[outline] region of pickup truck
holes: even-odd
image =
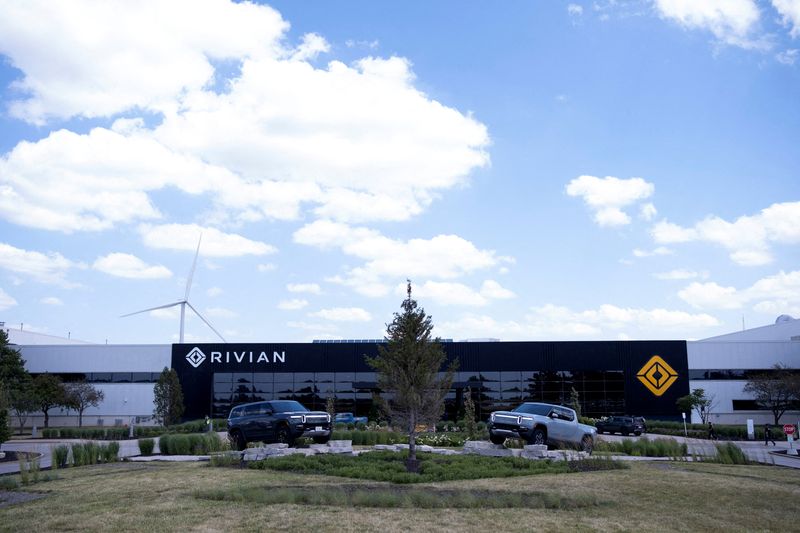
[[[367,425],[368,421],[367,417],[357,417],[351,412],[343,412],[335,415],[334,422],[336,424],[340,423],[349,424],[362,424]]]
[[[546,444],[557,443],[572,447],[576,447],[591,454],[597,431],[595,427],[578,423],[575,411],[569,408],[550,404],[527,402],[511,411],[499,411],[491,413],[489,425],[489,434],[491,442],[495,444],[503,444],[507,438],[520,438],[525,440],[530,444]]]
[[[227,422],[229,438],[237,450],[244,450],[248,442],[259,441],[285,443],[292,447],[298,437],[312,437],[315,443],[326,444],[331,436],[331,417],[325,412],[310,411],[297,401],[274,400],[270,401],[250,403],[234,407],[231,411]]]

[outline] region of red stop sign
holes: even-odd
[[[794,425],[790,424],[786,424],[783,426],[783,430],[784,434],[788,435],[792,435],[795,433],[795,429]]]

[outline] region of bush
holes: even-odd
[[[608,452],[621,453],[632,456],[653,457],[685,457],[687,453],[687,445],[684,443],[679,443],[671,439],[649,439],[648,438],[635,440],[627,439],[620,442],[613,442],[598,440],[595,444],[594,451],[601,452]]]
[[[159,437],[159,444],[160,454],[167,455],[171,454],[170,447],[170,443],[171,435],[166,434]]]
[[[153,438],[144,438],[138,440],[138,444],[140,452],[140,454],[144,456],[148,456],[152,455],[155,444]]]
[[[746,465],[750,463],[743,451],[739,447],[732,443],[728,442],[728,443],[716,445],[717,453],[716,459],[711,461],[723,464],[740,465]]]
[[[88,463],[88,455],[84,445],[79,443],[71,445],[73,460],[72,464],[77,467],[82,466]]]
[[[63,468],[67,466],[67,462],[69,453],[69,448],[65,445],[59,445],[54,447],[52,452],[53,464],[56,468]]]
[[[170,434],[162,435],[159,439],[159,447],[162,455],[197,455],[220,451],[224,448],[224,443],[217,433],[203,433],[199,434]]]
[[[118,461],[118,456],[120,447],[119,442],[113,441],[105,445],[101,446],[101,455],[104,462],[114,462]]]
[[[647,420],[647,429],[649,433],[684,436],[684,426],[682,422],[678,422],[654,420]],[[748,437],[746,425],[719,425],[715,424],[715,431],[718,437],[722,439],[733,440],[747,440]],[[699,424],[687,424],[687,436],[693,438],[708,438],[708,430],[707,425]],[[780,426],[772,426],[772,434],[775,439],[786,439]],[[755,440],[763,440],[764,436],[764,431],[763,426],[755,426]]]

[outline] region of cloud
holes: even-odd
[[[291,299],[287,300],[283,300],[278,303],[278,309],[285,310],[298,310],[302,309],[307,306],[309,302],[303,299]]]
[[[132,279],[158,279],[171,277],[172,273],[169,269],[161,265],[150,266],[136,256],[125,253],[112,253],[102,257],[98,258],[93,265],[94,269],[113,276]]]
[[[486,315],[466,315],[458,320],[439,323],[437,333],[446,337],[462,338],[488,337],[509,340],[542,339],[553,340],[592,339],[616,339],[623,335],[629,338],[647,338],[656,335],[663,338],[671,333],[674,338],[685,338],[685,332],[719,325],[719,320],[707,314],[693,314],[682,311],[657,308],[652,309],[626,308],[605,304],[595,309],[575,311],[563,306],[549,304],[539,307],[534,307],[520,320],[499,321]]]
[[[632,253],[635,257],[639,258],[659,256],[672,255],[675,251],[665,247],[661,246],[651,250],[634,249]]]
[[[180,306],[177,305],[172,307],[161,309],[157,309],[149,312],[148,314],[153,317],[160,319],[167,320],[178,320],[180,317]],[[190,310],[187,310],[185,320],[191,320],[193,315]]]
[[[41,303],[46,305],[55,306],[63,306],[64,304],[62,300],[56,297],[45,297],[40,300]]]
[[[657,209],[655,207],[652,203],[641,204],[640,208],[639,217],[645,221],[649,221],[653,219],[657,213]]]
[[[64,279],[68,270],[75,268],[85,268],[86,264],[70,261],[57,252],[44,253],[17,248],[8,244],[0,243],[0,267],[42,283],[59,285],[67,287],[76,286]]]
[[[583,7],[577,4],[571,3],[567,5],[567,11],[570,16],[581,16],[583,13]]]
[[[143,1],[133,5],[118,0],[100,3],[88,1],[57,4],[44,0],[32,0],[4,6],[0,20],[1,50],[25,76],[13,86],[28,97],[11,104],[12,115],[39,124],[51,117],[64,118],[75,116],[95,117],[112,115],[135,108],[162,112],[172,110],[193,90],[200,90],[212,81],[215,73],[214,62],[260,56],[274,57],[282,52],[279,42],[289,26],[274,9],[266,6],[217,0]],[[91,24],[87,23],[86,14],[91,12]]]
[[[308,33],[303,35],[301,44],[297,48],[292,55],[292,59],[298,61],[303,61],[316,58],[320,53],[325,53],[330,51],[330,44],[321,36],[314,33]]]
[[[800,36],[800,0],[772,0],[772,4],[781,16],[781,21],[783,25],[790,28],[790,36],[793,38]]]
[[[262,273],[267,272],[273,271],[277,268],[275,264],[269,263],[262,263],[257,266],[257,270]]]
[[[265,243],[248,239],[240,235],[232,233],[224,233],[214,228],[201,226],[194,224],[168,224],[159,226],[147,225],[141,225],[139,230],[146,245],[153,248],[190,251],[194,252],[197,248],[198,239],[202,236],[200,251],[201,255],[208,257],[237,257],[247,255],[254,255],[258,256],[275,253],[278,249]]]
[[[297,230],[294,235],[295,242],[325,249],[333,247],[340,248],[343,253],[364,260],[364,264],[347,270],[344,275],[330,277],[329,281],[353,287],[359,293],[374,297],[386,295],[398,280],[421,277],[430,279],[449,280],[473,272],[497,266],[512,259],[498,256],[494,251],[478,249],[469,241],[455,235],[439,235],[429,239],[411,239],[407,241],[396,240],[384,236],[377,231],[362,227],[354,227],[327,220],[318,220]]]
[[[684,269],[677,269],[671,271],[653,274],[653,278],[664,280],[684,280],[698,278],[708,278],[708,272],[697,272]]]
[[[621,209],[652,196],[654,189],[654,185],[640,178],[621,179],[614,177],[599,178],[594,176],[584,175],[570,181],[566,188],[566,193],[570,196],[582,198],[586,204],[594,213],[595,222],[601,226],[619,226],[629,224],[632,219]]]
[[[441,305],[465,306],[476,307],[484,306],[496,299],[509,299],[517,296],[511,291],[504,288],[494,280],[487,280],[482,283],[481,289],[477,291],[462,283],[429,281],[413,286],[414,297],[419,300],[429,300]],[[404,282],[395,288],[395,294],[402,296],[406,294],[407,286]]]
[[[745,266],[758,266],[772,263],[771,245],[775,243],[782,244],[793,244],[800,243],[800,202],[775,203],[755,215],[738,217],[734,222],[729,222],[719,217],[709,216],[688,229],[664,220],[656,224],[651,232],[656,243],[667,244],[694,242],[707,242],[719,245],[730,251],[730,257],[735,263]]]
[[[748,49],[766,47],[765,41],[753,37],[760,18],[758,6],[754,0],[656,0],[654,5],[662,18],[671,20],[686,29],[692,30],[699,29],[711,32],[719,42]]]
[[[334,308],[324,309],[315,312],[309,313],[309,316],[321,318],[336,322],[367,322],[372,320],[371,314],[362,308],[353,307],[349,308],[336,307]]]
[[[800,314],[800,270],[788,272],[781,271],[775,275],[760,279],[751,286],[741,290],[731,286],[724,287],[714,282],[701,283],[694,282],[679,292],[678,296],[696,309],[740,309],[750,305],[755,311],[770,314]]]
[[[229,309],[221,307],[207,307],[205,310],[206,315],[210,317],[217,318],[234,318],[238,317],[238,313]]]
[[[777,61],[782,64],[787,65],[794,65],[796,61],[800,58],[800,50],[796,49],[788,49],[775,55]]]
[[[318,284],[314,283],[289,283],[286,287],[289,292],[298,293],[321,294],[321,288]]]
[[[0,287],[0,311],[5,310],[17,305],[17,301],[7,293]]]
[[[210,297],[216,297],[224,293],[224,290],[219,287],[212,287],[208,289],[207,288],[206,294]]]

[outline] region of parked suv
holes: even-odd
[[[326,412],[310,411],[298,402],[286,400],[274,400],[240,405],[232,408],[227,421],[229,438],[237,449],[244,450],[248,442],[256,441],[285,443],[292,446],[298,437],[312,437],[316,443],[327,443],[331,436],[331,417]]]
[[[495,444],[503,444],[506,438],[521,438],[532,444],[544,444],[557,443],[581,449],[590,453],[592,452],[596,431],[594,427],[579,423],[575,411],[569,408],[550,404],[528,402],[523,404],[511,411],[499,411],[491,413],[489,425],[489,434],[491,442]]]
[[[345,412],[343,413],[337,413],[335,416],[334,423],[336,424],[340,423],[347,424],[362,424],[366,425],[368,422],[368,417],[357,417],[351,412]]]
[[[612,416],[606,419],[598,421],[596,425],[598,433],[620,433],[623,435],[628,435],[632,433],[637,436],[641,435],[645,430],[643,419],[641,417],[619,416]]]

